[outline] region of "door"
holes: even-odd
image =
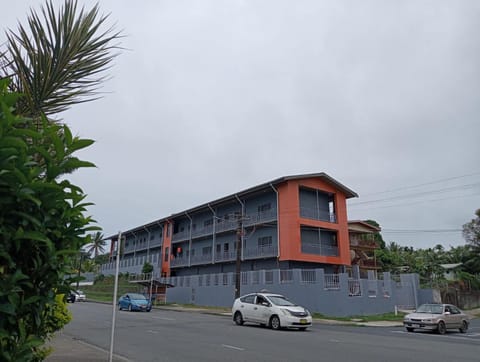
[[[256,322],[264,324],[268,324],[269,318],[270,320],[271,310],[271,304],[262,296],[258,295],[256,298],[255,303],[253,306],[252,315],[252,317]]]

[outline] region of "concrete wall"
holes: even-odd
[[[395,311],[396,307],[408,309],[413,309],[422,303],[431,301],[432,292],[427,290],[418,291],[418,276],[414,274],[402,275],[401,282],[392,281],[389,273],[384,273],[381,280],[372,279],[349,279],[348,274],[325,274],[323,269],[302,270],[298,269],[288,270],[276,270],[242,272],[241,295],[259,291],[264,289],[276,293],[283,294],[293,301],[308,308],[312,312],[316,312],[329,316],[347,316],[381,314]],[[234,299],[235,276],[233,272],[224,274],[197,275],[169,278],[168,282],[176,286],[167,289],[166,302],[177,303],[189,303],[204,306],[212,306],[231,307]]]

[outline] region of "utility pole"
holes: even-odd
[[[236,275],[235,284],[235,299],[240,297],[241,279],[241,268],[242,246],[242,239],[243,223],[244,217],[242,213],[234,213],[237,220],[236,239],[236,270],[235,277]]]

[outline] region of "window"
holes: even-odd
[[[211,255],[212,253],[212,247],[210,246],[206,247],[203,247],[202,250],[202,255],[204,256]]]
[[[204,225],[205,227],[209,226],[213,224],[213,219],[209,219],[204,221]]]
[[[259,237],[258,240],[258,248],[262,249],[263,248],[268,248],[272,247],[272,236],[266,236],[264,237]]]
[[[227,253],[228,253],[229,249],[229,243],[224,243],[224,252]]]
[[[241,301],[244,303],[248,303],[252,304],[254,303],[255,295],[253,294],[251,294],[246,296],[242,298],[241,297]]]
[[[221,244],[217,244],[216,247],[216,253],[219,254],[221,253]]]
[[[271,203],[268,203],[260,205],[258,207],[258,213],[266,212],[267,211],[271,210]]]

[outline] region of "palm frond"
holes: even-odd
[[[77,9],[77,0],[65,0],[64,4],[56,14],[52,1],[49,0],[39,14],[32,9],[28,19],[28,28],[19,24],[17,34],[10,29],[7,33],[7,53],[8,61],[4,61],[6,65],[3,70],[4,75],[8,74],[13,78],[11,85],[15,91],[25,94],[17,112],[34,118],[41,114],[50,115],[64,111],[74,104],[90,101],[99,98],[98,90],[101,83],[106,80],[105,72],[110,66],[113,59],[119,54],[115,52],[120,49],[118,41],[123,36],[112,27],[106,27],[107,16],[99,15],[98,3],[91,10]]]

